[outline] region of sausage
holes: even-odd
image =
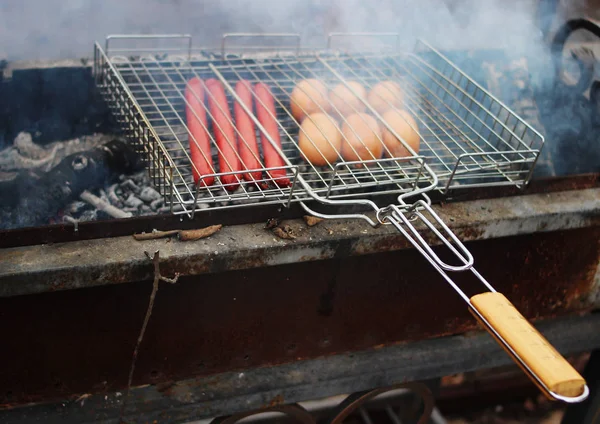
[[[215,79],[209,79],[205,81],[208,92],[208,101],[213,123],[213,131],[219,150],[219,169],[220,173],[233,172],[237,172],[241,170],[241,166],[237,150],[237,141],[227,100],[224,88],[221,82]],[[235,191],[239,186],[239,174],[229,174],[220,177],[225,189],[229,191]]]
[[[255,127],[254,123],[237,100],[234,104],[234,115],[239,137],[238,142],[239,151],[243,169],[249,170],[262,168],[260,161],[260,155],[257,143]],[[251,84],[245,80],[240,80],[236,85],[235,90],[241,101],[249,110],[252,110],[252,97]],[[249,172],[243,174],[244,179],[249,182],[258,181],[262,178],[262,171],[249,173]]]
[[[281,143],[280,136],[276,119],[275,102],[274,98],[268,86],[263,83],[258,83],[254,85],[254,90],[256,97],[256,108],[257,116],[259,121],[275,144],[281,149]],[[267,168],[282,167],[286,165],[283,159],[267,139],[265,134],[261,134],[264,160]],[[269,175],[279,187],[288,187],[290,182],[285,169],[267,171]]]
[[[205,95],[201,80],[197,76],[188,81],[185,91],[186,109],[186,120],[189,131],[189,140],[191,161],[193,165],[192,168],[194,183],[197,184],[202,176],[215,174],[211,154],[210,140],[207,129],[206,111],[203,104]],[[210,176],[202,179],[201,186],[212,186],[214,183],[214,177]]]

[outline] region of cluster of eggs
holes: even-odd
[[[404,93],[399,84],[394,81],[381,81],[368,90],[356,81],[341,83],[330,90],[318,79],[307,79],[299,82],[294,88],[290,97],[291,111],[293,116],[301,125],[298,142],[301,153],[304,159],[316,166],[322,166],[336,162],[340,155],[346,161],[362,161],[379,159],[383,156],[390,157],[403,157],[412,155],[398,138],[402,139],[418,154],[420,140],[417,123],[413,117],[404,109]],[[382,117],[381,122],[367,112],[367,106],[363,99]]]

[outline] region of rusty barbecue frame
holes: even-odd
[[[296,251],[292,245],[279,251],[294,263],[228,272],[217,272],[229,260],[212,257],[215,272],[181,277],[178,284],[162,286],[137,362],[133,386],[152,384],[162,387],[191,376],[207,376],[279,364],[460,333],[476,329],[476,324],[447,287],[438,288],[434,274],[413,249],[403,249],[391,239],[370,240],[371,254],[376,248],[380,254],[351,256],[352,243],[340,242],[328,260],[297,262],[290,255],[316,253]],[[0,405],[46,401],[88,393],[102,393],[121,390],[126,386],[132,350],[146,312],[152,281],[105,285],[115,277],[105,268],[87,270],[87,277],[104,280],[104,286],[4,298],[0,298],[0,310],[5,321],[15,323],[4,328],[4,349],[0,351],[0,360],[12,366],[0,369]],[[599,285],[600,225],[560,231],[549,227],[547,232],[477,241],[469,244],[484,271],[499,281],[499,287],[529,319],[542,319],[581,313],[600,307]],[[223,243],[231,234],[218,240],[223,231],[195,244]],[[466,289],[473,290],[473,282],[465,274],[459,283]],[[511,258],[510,269],[496,260],[499,255]],[[166,274],[172,272],[167,261],[160,268]],[[152,272],[152,265],[144,258],[144,270]],[[527,221],[516,221],[516,228],[521,223],[532,231]],[[583,244],[587,249],[563,249]],[[562,222],[578,220],[571,215]],[[236,388],[245,388],[245,380]],[[77,251],[68,255],[77,257]]]
[[[469,337],[459,336],[445,337],[348,354],[343,354],[269,367],[262,367],[215,375],[140,387],[132,391],[134,401],[130,403],[123,419],[152,422],[182,423],[200,419],[240,413],[249,410],[267,410],[273,406],[290,404],[339,394],[371,390],[396,384],[402,381],[423,381],[457,373],[508,365],[510,360],[487,335],[480,332]],[[120,393],[102,393],[83,397],[78,395],[58,403],[40,404],[0,411],[0,418],[4,424],[101,422],[107,424],[121,423],[119,416],[122,397]],[[600,324],[600,314],[550,320],[537,324],[538,329],[565,355],[591,350],[600,347],[600,333],[596,330]],[[375,360],[378,364],[377,371],[371,366]]]
[[[192,219],[182,221],[177,217],[170,215],[143,216],[124,219],[80,222],[77,228],[68,223],[56,224],[40,227],[23,228],[7,230],[0,230],[0,249],[4,248],[97,239],[130,235],[134,233],[150,232],[154,229],[167,230],[196,228],[200,226],[220,224],[227,225],[237,225],[264,222],[271,218],[287,219],[300,218],[305,212],[297,205],[291,205],[289,209],[271,205],[250,207],[247,214],[239,214],[232,210],[212,211],[208,210]],[[525,191],[512,187],[502,187],[476,188],[452,193],[450,197],[443,200],[449,202],[477,200],[504,197],[578,190],[600,187],[600,174],[583,174],[532,180]],[[437,203],[441,201],[442,197],[431,194],[432,202]],[[394,196],[382,199],[392,201]]]
[[[219,233],[201,243],[188,244],[167,239],[159,240],[136,241],[131,236],[99,240],[78,241],[61,245],[59,249],[51,245],[44,245],[3,249],[0,258],[0,297],[123,283],[145,280],[151,277],[151,270],[147,267],[143,251],[162,250],[166,256],[161,264],[167,274],[195,275],[336,258],[406,249],[411,247],[401,234],[387,227],[374,230],[364,223],[350,220],[339,220],[308,228],[303,221],[293,220],[288,223],[299,235],[295,240],[281,240],[264,227],[264,223],[224,227]],[[582,228],[594,228],[600,224],[600,188],[451,203],[435,207],[455,232],[465,241],[469,241],[525,234]]]

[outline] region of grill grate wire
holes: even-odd
[[[162,51],[138,49],[115,49],[106,51],[97,43],[95,47],[95,73],[96,83],[126,136],[144,156],[153,182],[170,204],[174,213],[192,213],[205,207],[223,208],[260,203],[286,203],[314,198],[338,199],[362,197],[388,193],[405,193],[434,186],[440,191],[477,186],[504,185],[524,186],[528,181],[543,144],[542,136],[430,46],[421,41],[413,53],[356,53],[328,50],[262,54],[238,55],[211,53],[210,60],[192,54],[191,42],[178,51],[172,48]],[[240,80],[268,84],[275,98],[277,119],[286,171],[292,182],[291,187],[278,187],[265,171],[259,185],[243,181],[237,190],[229,191],[221,181],[222,174],[216,173],[215,184],[209,187],[194,184],[189,146],[190,133],[186,124],[185,84],[194,76],[204,80],[212,78],[224,81],[229,108],[233,117],[233,105],[238,99],[232,87]],[[420,139],[420,150],[405,157],[389,157],[364,161],[358,169],[355,163],[340,161],[317,167],[303,160],[298,145],[300,126],[290,111],[289,96],[298,82],[308,78],[317,78],[329,88],[355,80],[368,90],[380,81],[392,80],[400,83],[405,93],[404,109],[415,118]],[[213,162],[217,170],[219,148],[212,133],[213,117],[207,100],[205,108]],[[261,126],[257,125],[257,141],[270,142]],[[239,143],[246,142],[232,122]],[[260,100],[253,94],[254,103]]]

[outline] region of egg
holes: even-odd
[[[329,98],[332,108],[332,113],[336,115],[336,117],[344,117],[350,114],[364,112],[366,109],[366,105],[359,99],[361,98],[366,99],[367,95],[366,89],[360,83],[353,81],[347,83],[349,87],[342,83],[338,84],[334,89],[329,92]],[[353,91],[357,93],[358,97],[353,93]]]
[[[334,163],[338,158],[342,143],[342,136],[336,121],[329,115],[322,113],[315,113],[307,116],[301,124],[298,144],[303,157],[307,161],[316,166],[322,166]]]
[[[384,81],[373,86],[368,95],[367,102],[380,114],[382,114],[388,110],[395,108],[401,108],[403,104],[404,96],[403,92],[399,84],[393,81]]]
[[[389,110],[382,115],[383,121],[418,154],[419,150],[420,142],[420,137],[418,133],[418,127],[414,118],[406,110]],[[393,157],[413,156],[385,125],[382,125],[383,131],[383,142],[387,149],[385,155]]]
[[[328,98],[328,93],[327,88],[323,83],[316,79],[307,79],[299,82],[294,88],[290,97],[291,111],[294,118],[300,123],[306,115],[317,112],[328,112],[330,109],[330,104]]]
[[[357,113],[347,117],[343,125],[342,130],[343,139],[342,144],[342,155],[344,159],[348,161],[365,160],[374,160],[380,158],[383,150],[383,146],[381,137],[382,135],[381,130],[374,117],[364,113]]]

